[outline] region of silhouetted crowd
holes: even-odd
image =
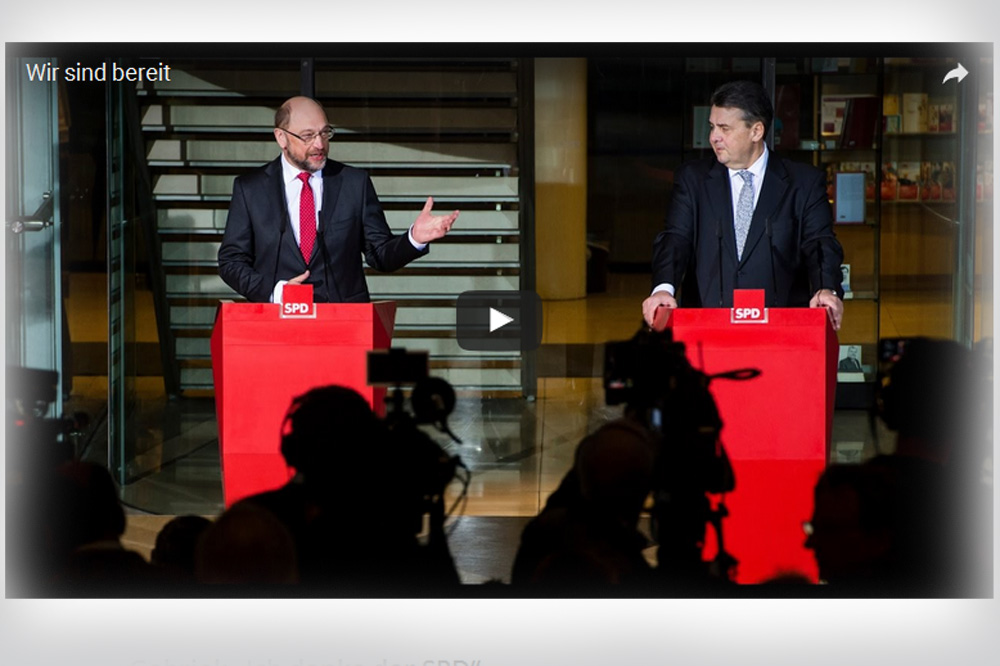
[[[7,496],[8,595],[25,597],[240,595],[353,597],[368,596],[462,596],[479,587],[484,593],[520,596],[673,596],[678,576],[656,562],[654,543],[641,518],[649,511],[660,444],[648,430],[627,417],[605,424],[579,442],[573,465],[541,511],[523,530],[508,584],[461,585],[444,530],[443,500],[450,476],[441,473],[439,449],[428,437],[423,449],[393,433],[357,392],[340,386],[316,387],[293,402],[285,422],[280,451],[295,474],[284,486],[239,500],[215,518],[177,516],[160,530],[149,561],[122,545],[126,517],[111,475],[102,466],[86,462],[8,459]],[[987,374],[992,360],[949,341],[911,340],[878,388],[877,415],[898,436],[894,449],[857,464],[829,464],[816,485],[813,514],[806,524],[805,546],[813,551],[823,585],[794,574],[773,579],[771,586],[730,586],[765,594],[779,586],[797,596],[980,597],[992,595],[992,377]],[[689,582],[708,597],[728,585],[707,574]]]

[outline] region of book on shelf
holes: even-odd
[[[874,96],[859,96],[847,99],[841,133],[840,148],[845,149],[870,149],[874,147],[879,118],[879,99]]]
[[[796,83],[778,85],[775,94],[774,116],[775,120],[775,132],[774,141],[776,149],[781,150],[799,149],[800,133],[801,99],[801,86]]]
[[[978,115],[977,128],[979,133],[992,133],[993,129],[993,93],[990,91],[981,94],[978,103]]]
[[[902,133],[924,133],[928,131],[928,97],[926,93],[903,93],[902,98]]]
[[[941,186],[939,180],[941,168],[941,162],[926,161],[921,162],[920,181],[920,197],[922,201],[939,201],[942,197]]]
[[[844,301],[853,297],[853,293],[851,287],[851,267],[849,263],[845,263],[840,265],[842,276],[842,280],[841,287],[844,293]]]
[[[949,133],[954,132],[954,104],[950,103],[939,104],[939,111],[937,127],[936,131],[944,133]]]
[[[833,162],[825,163],[824,165],[826,180],[826,191],[828,200],[832,203],[834,201],[835,193],[835,183],[836,175],[840,167],[839,163]]]
[[[881,168],[881,175],[882,177],[880,191],[882,201],[893,201],[897,199],[897,190],[898,186],[897,177],[897,166],[895,161],[883,161]]]
[[[883,120],[882,131],[886,134],[898,134],[901,130],[901,119],[899,97],[897,94],[885,94],[883,97],[883,103],[882,108]]]
[[[845,382],[849,383],[864,382],[865,378],[862,362],[862,350],[861,345],[840,345],[839,350],[837,373],[838,382]]]
[[[865,174],[865,197],[867,201],[875,201],[875,190],[877,182],[876,167],[876,163],[872,161],[870,162],[859,162],[859,170]]]
[[[840,136],[843,126],[844,116],[847,108],[848,98],[844,96],[838,96],[824,95],[821,99],[821,134],[824,136]]]
[[[896,115],[900,114],[899,100],[899,96],[895,94],[883,94],[883,115]]]
[[[919,187],[921,168],[921,162],[902,161],[898,163],[897,171],[898,189],[897,199],[901,201],[916,201],[920,198]]]
[[[941,166],[938,176],[938,182],[941,188],[941,199],[944,201],[955,201],[955,166],[953,162],[940,162]]]
[[[940,105],[934,104],[928,104],[928,132],[938,132],[940,116]]]

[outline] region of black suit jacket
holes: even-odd
[[[362,171],[329,159],[323,170],[323,197],[315,246],[308,265],[296,243],[290,224],[280,157],[275,160],[235,180],[225,232],[218,254],[219,272],[225,283],[252,302],[269,302],[275,283],[298,276],[309,269],[310,275],[306,282],[313,285],[315,302],[366,302],[370,300],[362,262],[362,252],[369,266],[380,271],[395,271],[428,251],[414,249],[406,234],[394,236],[391,232],[369,176]]]
[[[733,307],[733,289],[763,288],[766,292],[766,304],[770,307],[806,307],[813,294],[821,288],[830,289],[842,297],[840,264],[843,260],[843,251],[834,234],[831,208],[828,201],[824,173],[810,166],[782,158],[773,152],[769,154],[762,188],[754,213],[741,260],[737,260],[729,170],[714,158],[687,163],[676,172],[674,190],[664,229],[656,238],[653,256],[653,284],[670,283],[678,290],[678,304],[685,307]]]

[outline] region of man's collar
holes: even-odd
[[[760,179],[766,171],[769,155],[769,151],[765,143],[762,146],[763,150],[761,155],[745,170],[749,171],[754,175],[756,182],[760,182]],[[733,169],[727,167],[728,174],[731,178],[744,169]]]
[[[283,182],[288,183],[298,178],[298,175],[303,172],[303,170],[291,164],[282,152],[279,157],[282,171],[282,178]],[[312,173],[310,177],[322,177],[322,170]]]

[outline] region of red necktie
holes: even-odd
[[[310,173],[302,172],[297,176],[303,183],[300,198],[299,230],[300,234],[300,249],[307,265],[310,260],[316,236],[315,208],[314,195],[309,183]]]

